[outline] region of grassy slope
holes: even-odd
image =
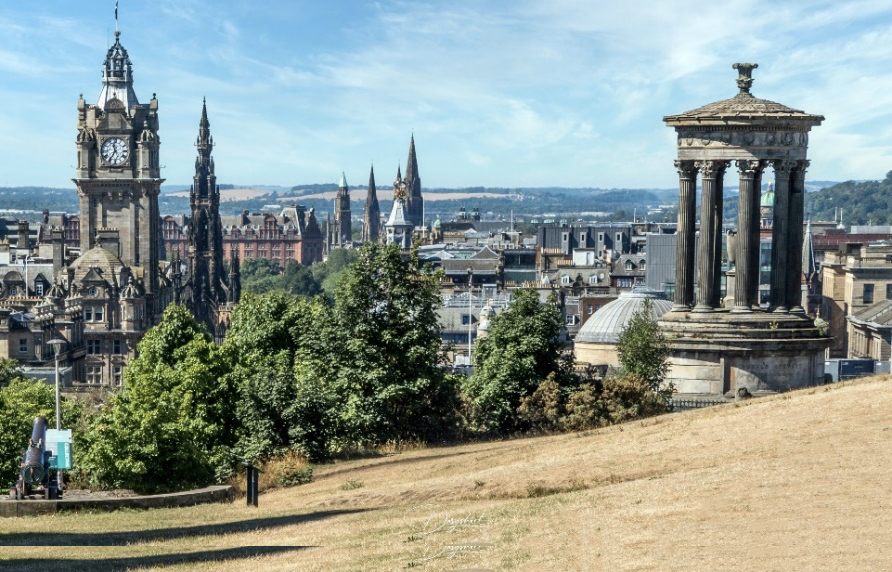
[[[317,468],[315,483],[262,495],[260,509],[245,508],[242,503],[142,512],[71,515],[0,521],[0,545],[38,543],[42,539],[76,548],[4,547],[0,553],[1,564],[50,570],[87,569],[106,569],[114,560],[127,566],[212,570],[395,570],[399,569],[590,570],[888,570],[892,533],[892,496],[888,484],[892,468],[892,383],[876,379],[811,389],[734,405],[667,416],[586,433],[415,451],[378,459],[355,461]],[[175,565],[183,557],[200,561]],[[315,546],[293,550],[275,547]],[[67,559],[59,565],[51,557]]]

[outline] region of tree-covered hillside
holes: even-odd
[[[837,209],[843,209],[843,221],[846,225],[859,224],[892,225],[892,170],[883,181],[843,182],[806,195],[805,202],[806,217],[815,220],[833,220]]]

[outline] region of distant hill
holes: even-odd
[[[837,209],[842,209],[843,223],[847,225],[858,224],[892,225],[892,170],[883,181],[864,181],[860,182],[850,181],[836,184],[806,195],[805,202],[806,217],[815,220],[833,220]]]
[[[647,215],[650,220],[674,220],[678,189],[622,189],[542,187],[468,187],[464,188],[424,188],[426,217],[430,220],[438,216],[445,220],[453,219],[463,207],[468,213],[477,209],[484,218],[509,217],[512,211],[517,219],[541,217],[546,214],[553,218],[597,220],[630,220],[635,213],[640,219]],[[825,181],[807,181],[806,216],[815,219],[828,220],[833,218],[835,206],[844,208],[844,221],[849,224],[892,224],[892,180],[836,183]],[[237,214],[245,210],[257,212],[267,205],[286,205],[296,203],[318,210],[316,215],[324,219],[331,211],[333,194],[338,189],[334,183],[283,186],[221,184],[220,189],[229,197],[220,206],[223,215]],[[0,215],[36,220],[44,208],[54,212],[78,212],[78,199],[74,188],[14,187],[0,189]],[[165,184],[158,204],[162,214],[183,214],[189,211],[188,184]],[[365,199],[365,186],[352,187],[351,208],[356,219],[361,218]],[[736,187],[725,186],[725,218],[730,219],[736,216]],[[392,196],[391,185],[380,185],[377,190],[382,212],[389,213]],[[603,213],[594,217],[589,213]]]

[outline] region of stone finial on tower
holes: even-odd
[[[753,83],[752,74],[752,70],[758,67],[758,63],[736,63],[731,67],[739,72],[737,83],[741,94],[745,93],[750,95],[750,89]]]

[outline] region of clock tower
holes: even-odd
[[[159,161],[158,102],[154,95],[147,105],[140,103],[133,88],[132,65],[126,50],[120,42],[120,32],[115,31],[115,43],[109,48],[103,65],[101,90],[96,105],[87,104],[82,96],[78,99],[77,176],[74,180],[80,200],[80,247],[82,255],[98,245],[108,249],[141,278],[147,298],[154,299],[154,315],[160,314],[159,283],[159,218],[158,199],[161,183]]]

